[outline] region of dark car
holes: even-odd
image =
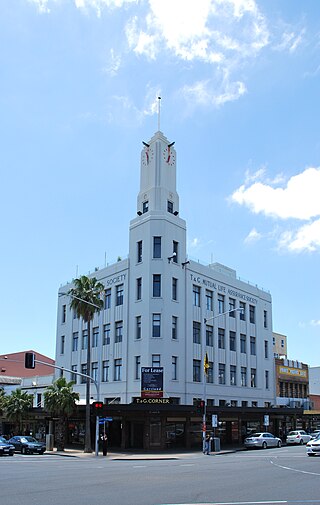
[[[36,439],[31,436],[13,436],[8,442],[14,446],[16,451],[20,452],[23,454],[34,454],[32,453],[42,454],[45,452],[46,448],[45,444],[37,441]]]
[[[2,436],[0,436],[0,455],[6,455],[13,456],[13,455],[15,451],[15,447],[11,444]]]

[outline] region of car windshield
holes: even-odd
[[[37,442],[37,440],[30,436],[24,436],[26,437],[22,437],[21,440],[21,441],[26,442],[38,443]]]

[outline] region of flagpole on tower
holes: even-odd
[[[160,108],[161,98],[162,97],[158,96],[158,131],[160,131]]]

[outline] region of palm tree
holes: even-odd
[[[16,428],[18,428],[19,433],[21,433],[22,427],[22,423],[23,419],[27,417],[29,411],[33,406],[33,395],[22,391],[20,388],[19,388],[11,392],[11,395],[7,396],[4,400],[4,412],[7,419],[16,423]]]
[[[76,400],[79,400],[79,394],[73,391],[73,381],[67,382],[64,377],[60,377],[50,386],[47,387],[44,396],[44,406],[50,413],[58,418],[58,422],[56,432],[56,445],[58,451],[64,451],[65,443],[65,424],[66,418],[72,414],[76,404]]]
[[[76,311],[77,317],[81,317],[87,324],[87,331],[88,335],[87,346],[87,374],[90,375],[91,369],[91,344],[90,325],[95,313],[99,313],[103,306],[103,300],[100,294],[104,292],[104,285],[97,281],[96,277],[90,278],[86,276],[82,276],[74,280],[74,287],[68,291],[68,294],[72,299],[70,307]],[[84,452],[88,453],[92,452],[90,426],[90,378],[86,378],[86,416],[85,447]]]

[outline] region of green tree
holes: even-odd
[[[22,391],[20,388],[19,388],[11,392],[11,395],[6,396],[4,400],[4,413],[6,418],[16,424],[15,430],[16,428],[22,434],[22,425],[23,419],[27,419],[29,411],[33,406],[33,395]]]
[[[58,422],[56,428],[56,445],[58,451],[64,451],[65,445],[65,433],[66,419],[71,415],[75,408],[76,400],[79,400],[79,394],[73,391],[74,381],[67,382],[64,377],[60,377],[50,386],[47,387],[44,395],[44,405],[46,410],[56,417],[58,417]]]
[[[0,389],[0,415],[1,415],[5,407],[6,399],[4,390],[1,386]]]
[[[99,313],[103,306],[103,300],[100,295],[104,292],[104,285],[97,281],[96,277],[90,278],[86,276],[82,276],[74,280],[74,287],[69,290],[68,294],[71,298],[70,307],[76,311],[77,317],[81,317],[87,325],[88,340],[87,343],[87,374],[90,375],[91,371],[91,322],[95,313]],[[84,452],[88,453],[92,452],[90,426],[90,378],[86,378],[86,420],[85,445]]]

